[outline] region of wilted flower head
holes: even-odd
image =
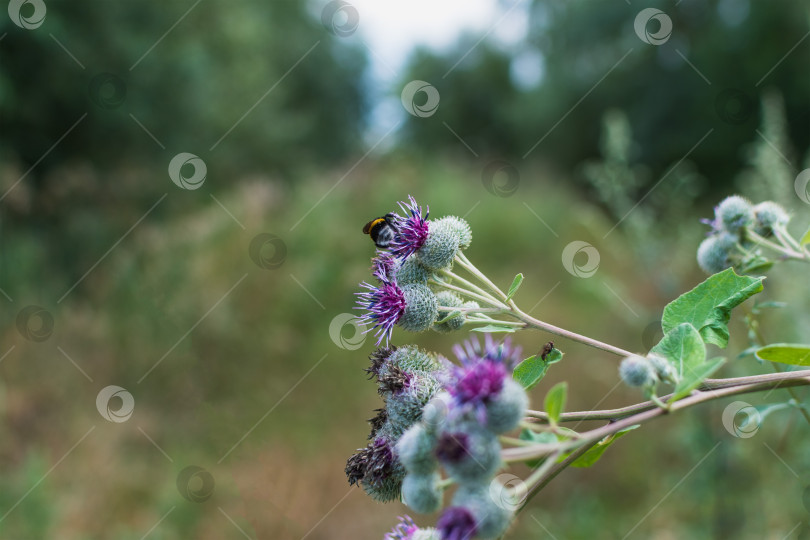
[[[407,258],[424,245],[425,241],[427,240],[429,228],[427,220],[429,213],[429,207],[427,207],[423,216],[422,211],[422,207],[418,205],[413,197],[409,195],[409,203],[401,202],[399,204],[406,216],[398,218],[397,227],[398,230],[389,248],[392,254],[401,259]]]
[[[386,437],[377,436],[367,447],[358,450],[347,462],[345,470],[350,485],[360,484],[369,495],[376,499],[384,502],[395,499],[400,496],[401,484],[405,471],[397,458],[390,440]]]

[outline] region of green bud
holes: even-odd
[[[472,234],[470,226],[464,219],[454,216],[445,216],[436,221],[445,225],[457,236],[459,246],[462,250],[468,248],[472,240]]]
[[[646,387],[654,385],[657,380],[655,370],[647,358],[635,355],[624,358],[619,369],[621,379],[628,385],[632,387]]]
[[[429,232],[427,238],[422,246],[416,253],[422,265],[428,269],[436,271],[447,268],[451,266],[454,258],[458,251],[460,238],[458,234],[447,222],[435,221],[429,222]]]
[[[434,472],[438,466],[438,462],[434,453],[436,438],[435,434],[429,433],[421,423],[417,423],[404,432],[396,445],[397,451],[400,461],[407,470],[409,474],[428,474]]]
[[[736,194],[725,199],[716,207],[715,212],[718,224],[726,231],[733,234],[739,234],[744,228],[752,225],[754,220],[754,212],[751,203],[746,199]]]
[[[439,485],[441,477],[438,471],[426,474],[420,474],[410,473],[405,476],[402,485],[402,498],[404,503],[413,510],[420,513],[432,513],[436,511],[441,507],[442,499],[442,491]]]
[[[452,313],[453,308],[464,307],[464,301],[454,293],[449,291],[438,291],[436,295],[439,306],[449,308],[445,310],[440,309],[438,319],[440,320]],[[442,333],[448,333],[460,329],[464,324],[466,317],[464,313],[461,313],[439,324],[434,324],[433,329]]]
[[[757,204],[753,209],[755,218],[754,231],[758,234],[764,237],[772,236],[774,227],[783,227],[787,225],[790,219],[789,215],[781,205],[772,201],[767,201]]]
[[[411,540],[441,540],[439,533],[436,529],[432,528],[428,528],[424,529],[420,529],[412,533]]]
[[[659,380],[666,381],[675,384],[678,380],[678,376],[673,365],[664,357],[655,353],[651,353],[647,355],[647,360],[653,368]]]
[[[515,428],[523,418],[528,407],[528,397],[523,387],[511,378],[504,379],[503,389],[492,399],[486,404],[487,418],[486,427],[494,433],[499,434],[509,431]]]
[[[697,254],[697,261],[701,269],[710,274],[714,274],[733,266],[733,261],[735,253],[737,249],[738,239],[735,235],[728,233],[723,232],[709,237],[700,244]]]
[[[494,500],[490,492],[489,482],[481,484],[462,484],[456,492],[452,502],[453,506],[459,506],[468,509],[475,519],[476,523],[476,538],[487,539],[495,539],[500,537],[508,528],[513,517],[513,512]]]
[[[415,332],[422,332],[430,328],[435,321],[438,315],[438,303],[435,295],[426,285],[418,284],[410,284],[402,286],[402,291],[405,298],[405,308],[397,324],[408,331]]]
[[[423,284],[427,284],[431,274],[429,270],[422,265],[417,257],[411,256],[400,262],[394,273],[396,281],[400,286],[416,283]]]
[[[435,355],[421,349],[415,345],[406,345],[399,347],[390,354],[380,373],[384,374],[383,370],[392,366],[396,366],[407,372],[419,371],[430,372],[443,369]]]

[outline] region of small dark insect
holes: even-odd
[[[385,216],[373,219],[363,226],[363,233],[369,235],[377,247],[383,249],[387,248],[394,239],[394,235],[397,230],[396,223],[396,214],[388,212]]]
[[[554,343],[550,341],[544,345],[540,355],[542,360],[546,360],[547,355],[554,349]]]

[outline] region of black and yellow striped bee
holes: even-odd
[[[393,240],[397,227],[396,225],[397,215],[393,213],[389,213],[384,216],[369,221],[363,228],[363,233],[369,235],[377,247],[381,249],[387,248]]]

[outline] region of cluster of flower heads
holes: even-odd
[[[376,380],[379,394],[383,397],[385,404],[369,422],[372,428],[369,437],[370,442],[366,447],[358,450],[348,461],[345,471],[351,485],[358,484],[372,497],[383,502],[399,499],[405,471],[398,458],[395,445],[405,431],[421,418],[423,408],[442,388],[442,382],[446,375],[446,369],[438,358],[413,346],[379,348],[370,356],[371,364],[366,371]]]
[[[697,259],[699,265],[706,273],[713,274],[733,266],[743,266],[757,256],[752,250],[754,244],[751,238],[751,233],[767,238],[787,225],[790,217],[783,207],[773,201],[767,201],[754,205],[743,197],[736,195],[725,198],[715,209],[715,219],[702,221],[711,226],[712,230],[698,248]]]
[[[464,313],[459,313],[451,317],[441,315],[451,315],[454,308],[462,307],[473,308],[479,306],[474,302],[465,302],[454,294],[444,291],[436,293],[428,284],[429,279],[439,270],[450,268],[459,250],[467,248],[471,244],[472,235],[469,225],[461,218],[450,216],[428,221],[429,209],[423,210],[410,195],[408,203],[399,202],[404,215],[389,214],[392,239],[384,250],[379,250],[372,262],[372,273],[379,284],[361,283],[361,287],[367,290],[358,293],[358,308],[366,311],[359,317],[359,321],[370,326],[370,330],[376,329],[377,344],[390,340],[394,325],[398,325],[411,332],[421,332],[432,328],[444,332],[455,330],[464,324]]]
[[[490,486],[501,464],[499,435],[516,428],[528,408],[528,398],[524,389],[511,378],[512,370],[519,358],[519,349],[512,348],[508,340],[498,345],[487,335],[484,347],[474,340],[454,349],[462,365],[452,365],[445,373],[443,390],[427,404],[420,419],[401,436],[395,449],[406,473],[402,482],[402,501],[418,513],[431,513],[441,509],[443,501],[443,485],[440,466],[458,487],[452,499],[452,504],[442,512],[436,526],[440,540],[456,540],[476,538],[496,538],[504,533],[513,516],[513,508],[491,497]]]

